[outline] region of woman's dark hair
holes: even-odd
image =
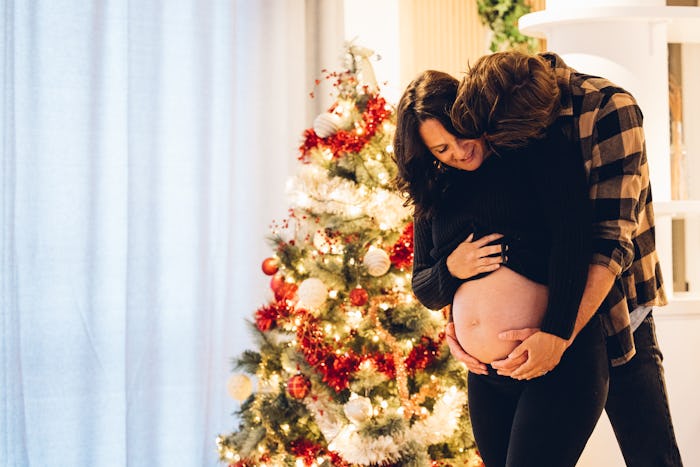
[[[409,198],[406,205],[413,204],[417,216],[431,216],[440,200],[442,194],[446,188],[446,175],[450,169],[441,165],[424,143],[419,133],[420,124],[429,119],[437,119],[449,133],[457,134],[450,118],[450,111],[456,97],[459,81],[448,74],[433,70],[427,70],[422,73],[408,85],[399,102],[397,110],[397,122],[394,140],[394,157],[399,169],[395,182],[399,190],[406,192]]]
[[[486,144],[494,150],[518,148],[544,136],[547,129],[556,119],[559,108],[560,93],[554,71],[549,63],[542,57],[514,51],[507,51],[484,56],[478,59],[461,82],[451,114],[453,123],[457,131],[469,138],[484,137]]]

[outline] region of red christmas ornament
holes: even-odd
[[[270,257],[265,259],[262,263],[262,271],[267,275],[271,276],[277,273],[279,269],[279,262],[277,258]]]
[[[350,302],[354,306],[362,306],[366,304],[368,300],[368,292],[363,288],[358,286],[349,293]]]
[[[275,298],[279,301],[285,300],[289,300],[294,301],[298,287],[296,283],[285,282],[275,293]]]
[[[279,301],[286,300],[292,300],[297,292],[298,287],[296,283],[286,282],[284,277],[280,274],[275,274],[272,278],[270,282],[270,287],[274,293],[275,299]]]
[[[270,287],[275,294],[279,288],[284,284],[285,280],[283,275],[281,274],[276,274],[271,278],[270,283]]]
[[[287,391],[290,395],[292,397],[296,399],[302,399],[307,396],[311,388],[311,384],[309,379],[305,376],[300,373],[293,376],[288,380],[287,385]]]

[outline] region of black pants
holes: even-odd
[[[662,355],[657,342],[653,318],[650,314],[634,333],[636,354],[627,364],[610,368],[610,386],[608,398],[605,408],[628,467],[680,467],[682,464],[673,428],[668,402],[662,363]]]
[[[499,376],[491,368],[488,375],[479,375],[470,372],[468,378],[468,392],[470,416],[476,443],[486,467],[560,467],[575,466],[605,406],[609,377],[604,335],[599,318],[595,317],[584,328],[564,354],[558,366],[542,377],[526,381],[519,381],[506,376]]]

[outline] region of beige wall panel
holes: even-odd
[[[426,69],[436,69],[450,73],[459,78],[467,67],[467,63],[488,52],[486,43],[487,29],[480,23],[475,0],[401,0],[399,7],[400,20],[401,66],[401,83],[404,87],[420,72]]]
[[[479,57],[489,52],[488,47],[488,30],[479,19],[476,0],[401,0],[399,4],[399,31],[401,48],[400,65],[400,73],[401,87],[404,88],[417,74],[426,69],[435,69],[447,72],[460,79],[467,68],[468,63],[472,63]],[[534,12],[545,8],[545,0],[529,0]]]

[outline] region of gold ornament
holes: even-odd
[[[250,378],[244,374],[234,374],[229,377],[226,385],[228,394],[235,400],[240,402],[248,398],[252,394],[253,384]]]

